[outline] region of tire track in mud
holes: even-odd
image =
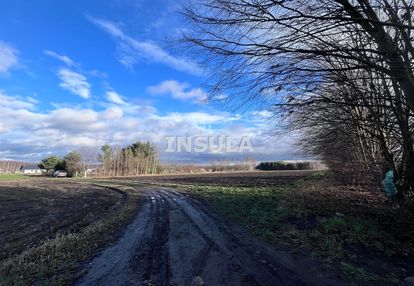
[[[143,204],[140,211],[137,215],[134,220],[127,228],[120,240],[114,245],[107,248],[91,261],[87,268],[87,274],[82,277],[75,285],[134,285],[133,283],[138,280],[138,277],[128,269],[136,249],[144,242],[147,231],[151,226],[151,221],[148,219],[152,213],[151,205],[148,202]]]
[[[216,232],[223,236],[224,236],[223,245],[229,252],[234,254],[243,261],[238,260],[236,266],[244,265],[247,273],[247,279],[254,285],[308,285],[299,278],[295,278],[296,275],[290,270],[285,268],[275,261],[274,258],[262,251],[253,248],[247,244],[225,225],[222,218],[206,207],[206,205],[197,200],[171,189],[167,189],[165,192],[169,192],[170,194],[179,198],[185,198],[183,201],[191,207],[196,212],[203,216],[208,217],[203,220],[207,221],[211,220],[212,225],[211,228],[216,228]],[[259,272],[250,270],[258,267],[260,270]]]
[[[186,195],[171,189],[156,187],[149,187],[146,191],[146,201],[134,220],[128,227],[118,243],[106,249],[92,261],[85,276],[80,279],[78,285],[185,285],[216,285],[220,286],[245,285],[321,285],[323,284],[305,283],[298,274],[280,265],[275,257],[266,254],[266,250],[250,244],[244,239],[233,233],[224,221],[201,202]]]
[[[198,252],[195,257],[192,258],[192,264],[193,271],[186,271],[187,276],[183,284],[184,285],[189,285],[194,284],[194,278],[199,277],[202,273],[202,271],[209,253],[213,247],[218,251],[221,247],[217,244],[211,239],[207,233],[203,231],[200,227],[191,217],[186,211],[184,211],[180,204],[177,202],[176,198],[170,195],[165,190],[160,190],[160,194],[165,197],[167,201],[169,201],[176,206],[180,213],[186,218],[188,223],[193,227],[204,240],[204,246]],[[191,242],[191,237],[187,239]]]
[[[198,201],[170,189],[160,189],[161,193],[179,205],[181,210],[188,220],[201,234],[206,241],[206,245],[200,252],[199,256],[194,258],[194,270],[191,276],[203,278],[204,269],[210,251],[219,252],[222,259],[221,263],[226,264],[230,264],[233,271],[226,271],[224,279],[225,285],[305,285],[302,281],[292,278],[292,275],[285,275],[281,278],[281,274],[291,274],[270,262],[271,260],[256,259],[253,251],[230,231],[224,225],[215,214],[203,206],[198,205]],[[237,280],[237,284],[232,284]],[[187,281],[186,285],[190,285]]]
[[[192,266],[192,271],[187,271],[187,277],[183,285],[192,285],[197,284],[197,277],[200,284],[202,280],[202,274],[209,254],[211,250],[227,252],[227,250],[222,248],[215,240],[211,238],[209,234],[203,228],[200,224],[196,222],[188,212],[182,206],[178,200],[182,200],[186,198],[182,195],[171,190],[166,190],[160,189],[160,193],[173,202],[177,207],[182,215],[186,218],[188,222],[197,232],[204,240],[204,246],[199,250],[197,255],[192,258],[193,265]],[[190,238],[187,239],[190,241]]]
[[[160,197],[157,193],[148,192],[146,201],[132,223],[129,225],[118,243],[106,249],[90,263],[87,274],[78,281],[77,285],[169,285],[169,270],[168,247],[169,209],[168,202]]]
[[[155,210],[152,214],[155,216],[154,227],[151,238],[148,256],[147,269],[144,275],[144,281],[158,285],[169,285],[170,270],[169,263],[168,237],[169,229],[169,202],[157,194],[151,193],[151,198],[152,206],[154,206]],[[142,263],[142,261],[137,261],[138,265]]]

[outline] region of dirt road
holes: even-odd
[[[152,187],[147,189],[147,199],[134,221],[128,227],[124,234],[116,244],[106,249],[90,263],[87,269],[87,274],[78,281],[77,285],[239,285],[342,285],[335,275],[318,275],[314,268],[316,264],[305,262],[309,258],[296,260],[287,254],[275,252],[242,231],[230,226],[204,204],[186,195],[170,189]]]

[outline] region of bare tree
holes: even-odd
[[[226,92],[232,107],[251,103],[268,106],[274,106],[275,110],[288,124],[289,129],[302,132],[304,136],[302,148],[309,153],[320,156],[333,166],[341,165],[343,170],[367,170],[374,174],[372,178],[378,182],[386,170],[394,170],[397,175],[396,182],[407,196],[414,191],[413,113],[414,107],[414,52],[413,23],[414,0],[201,0],[193,2],[184,8],[184,14],[193,26],[183,37],[184,42],[194,48],[201,62],[213,67],[214,72],[207,83],[213,98]]]
[[[336,170],[341,170],[351,179],[361,180],[371,178],[379,182],[386,171],[393,169],[396,173],[396,181],[402,190],[406,192],[412,192],[414,184],[413,179],[414,155],[412,134],[413,130],[413,114],[409,108],[403,105],[399,99],[398,89],[392,79],[386,79],[383,74],[376,72],[341,71],[331,75],[330,82],[320,86],[318,90],[313,93],[292,99],[289,104],[280,104],[277,109],[283,112],[288,120],[291,130],[302,130],[305,135],[302,143],[302,148],[309,153],[319,155]],[[350,171],[360,176],[350,176]],[[347,80],[349,76],[353,80]]]
[[[231,88],[232,93],[244,97],[237,100],[245,101],[247,95],[252,99],[266,100],[268,96],[303,93],[305,91],[312,91],[320,82],[324,82],[326,74],[340,70],[377,70],[394,79],[410,105],[414,108],[413,40],[411,34],[414,29],[413,22],[413,9],[414,5],[412,0],[394,0],[390,3],[386,0],[295,0],[291,1],[277,0],[203,0],[194,2],[185,8],[184,13],[193,25],[193,33],[185,34],[183,40],[202,50],[205,62],[216,64],[219,72],[212,79],[212,91],[219,93]],[[350,64],[345,67],[331,66],[338,60],[345,60]],[[240,93],[234,93],[237,88]]]
[[[7,160],[1,160],[0,163],[0,174],[3,173],[12,173],[17,172],[21,169],[20,168],[24,166],[24,163],[22,162]]]
[[[109,175],[114,176],[125,176],[145,174],[154,174],[160,172],[159,152],[155,146],[149,142],[137,142],[123,148],[116,146],[112,147],[108,145],[104,145],[101,149],[102,153],[98,156],[98,160],[102,163],[103,175],[105,176]]]
[[[97,157],[97,153],[94,147],[82,147],[75,151],[81,156],[81,162],[80,162],[83,175],[85,178],[87,175],[88,169],[89,169],[96,163]]]

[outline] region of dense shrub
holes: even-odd
[[[256,168],[258,170],[265,170],[263,171],[272,170],[307,170],[311,169],[311,164],[308,162],[290,162],[276,161],[274,162],[263,162],[259,164]]]

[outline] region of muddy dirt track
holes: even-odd
[[[229,226],[218,216],[202,203],[186,195],[173,190],[156,187],[149,187],[146,191],[147,199],[134,220],[128,227],[118,242],[105,250],[88,265],[86,275],[79,280],[77,285],[234,285],[341,285],[335,275],[331,275],[318,277],[313,271],[312,261],[308,265],[305,260],[295,261],[291,257],[272,251],[242,231],[238,231]]]

